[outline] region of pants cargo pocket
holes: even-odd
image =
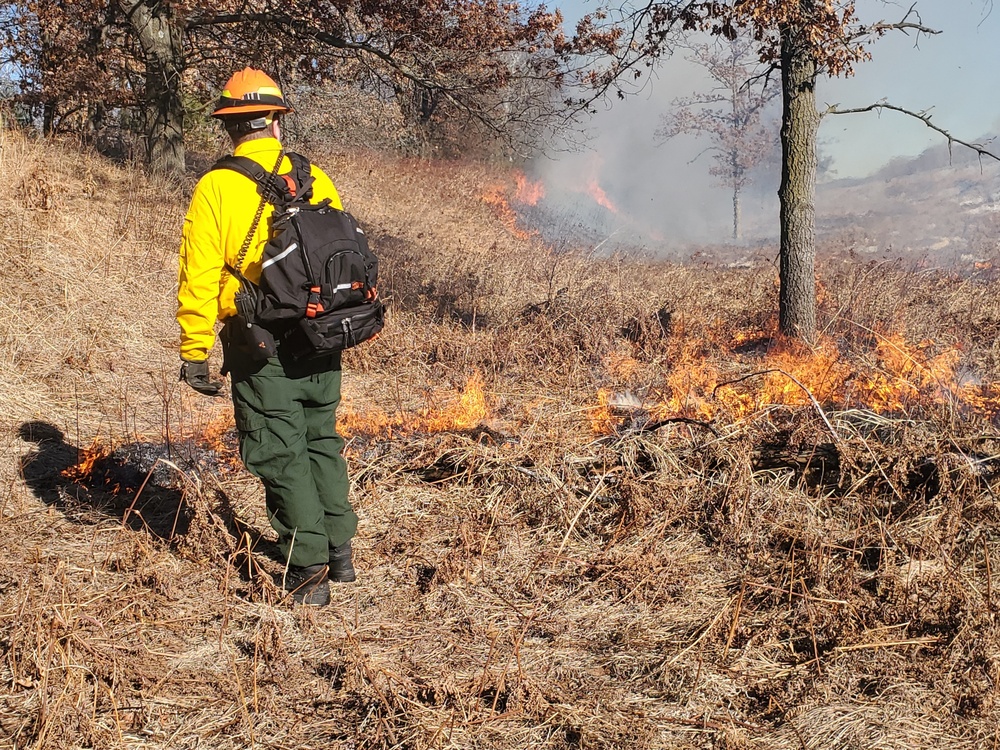
[[[260,477],[260,463],[267,460],[269,455],[265,443],[267,439],[266,419],[263,415],[247,409],[237,409],[234,416],[239,437],[240,456],[245,466],[251,474]]]

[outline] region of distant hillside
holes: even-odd
[[[927,257],[932,263],[969,264],[991,257],[996,248],[997,213],[1000,209],[1000,163],[988,158],[980,160],[976,154],[956,145],[950,155],[946,143],[928,149],[916,157],[894,159],[869,178],[831,181],[819,186],[817,197],[817,230],[822,238],[853,252]]]

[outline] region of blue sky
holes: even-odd
[[[992,9],[990,0],[918,0],[916,7],[924,24],[943,33],[918,39],[898,33],[889,34],[871,47],[873,60],[858,66],[854,78],[823,80],[818,92],[820,102],[850,107],[862,106],[882,99],[915,110],[931,109],[934,122],[966,140],[978,139],[1000,129],[1000,8]],[[894,156],[915,154],[941,139],[922,124],[899,114],[834,116],[825,120],[820,133],[821,146],[832,156],[838,177],[861,176],[871,173]],[[675,58],[664,62],[642,95],[624,103],[616,102],[610,111],[595,120],[595,128],[616,128],[616,123],[629,121],[658,101],[666,108],[672,98],[691,92],[691,73],[683,61]],[[865,21],[901,19],[912,2],[858,1],[857,14]],[[562,9],[569,23],[600,5],[592,0],[566,0],[549,4]]]
[[[874,59],[858,67],[852,79],[827,81],[819,90],[822,101],[855,107],[882,99],[917,111],[930,108],[934,122],[967,141],[996,133],[1000,124],[1000,8],[994,9],[984,0],[921,0],[917,6],[924,24],[943,32],[916,40],[898,33],[889,34],[870,48]],[[886,112],[880,118],[865,114],[830,118],[822,125],[821,138],[843,176],[865,175],[880,166],[891,156],[913,154],[942,139],[919,122]],[[888,4],[869,1],[858,5],[865,18],[883,17],[893,21],[902,16],[910,5]],[[1000,141],[993,146],[1000,154]]]

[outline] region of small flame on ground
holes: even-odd
[[[497,217],[516,238],[526,240],[534,236],[538,232],[524,230],[519,227],[517,222],[518,218],[516,213],[510,205],[506,197],[507,191],[503,185],[494,185],[489,187],[482,193],[481,198],[483,202],[492,207]]]
[[[587,194],[599,205],[605,208],[615,214],[619,214],[620,212],[601,187],[596,177],[592,177],[588,182],[586,188]]]
[[[719,417],[742,418],[774,405],[803,406],[811,404],[811,397],[826,408],[864,408],[880,414],[899,413],[934,405],[953,404],[990,418],[1000,413],[1000,384],[965,383],[959,374],[960,351],[953,347],[941,347],[928,340],[910,345],[901,334],[879,334],[869,363],[845,361],[833,341],[823,340],[813,348],[792,340],[780,340],[753,366],[754,376],[740,381],[740,375],[724,373],[708,358],[709,342],[686,342],[674,358],[661,386],[650,392],[641,409],[653,421],[679,416],[708,420]],[[593,431],[608,435],[622,422],[622,410],[616,407],[614,389],[602,388],[597,395],[597,404],[589,413]],[[642,364],[617,351],[606,359],[605,368],[610,377],[620,382],[636,376]],[[734,348],[762,336],[759,331],[736,334],[731,345],[720,347],[727,360],[738,360]]]
[[[106,458],[111,455],[111,449],[96,441],[88,448],[78,450],[78,460],[76,464],[68,467],[61,472],[62,476],[74,482],[83,482],[90,477],[97,462]]]
[[[469,378],[465,386],[459,394],[446,394],[442,397],[450,402],[441,408],[427,407],[414,413],[390,415],[378,409],[371,409],[363,413],[357,412],[348,403],[342,403],[338,416],[338,433],[345,437],[363,434],[391,436],[397,432],[408,433],[420,432],[427,433],[473,429],[482,423],[489,415],[482,376],[477,373]]]
[[[225,411],[217,416],[202,430],[199,441],[205,448],[214,452],[221,464],[231,469],[242,468],[242,462],[239,454],[238,439],[234,434],[235,423],[233,413],[229,411]]]

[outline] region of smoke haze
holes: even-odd
[[[709,175],[710,155],[698,155],[709,145],[707,140],[683,135],[657,146],[654,133],[674,99],[711,88],[705,72],[678,53],[665,61],[638,94],[600,109],[588,123],[586,147],[574,152],[554,150],[531,166],[531,174],[546,184],[545,208],[551,224],[590,226],[611,245],[617,240],[664,254],[688,254],[692,245],[732,242],[732,192]],[[921,0],[917,7],[922,23],[945,31],[939,35],[919,38],[891,33],[871,47],[874,59],[858,66],[854,79],[822,80],[817,99],[821,107],[835,103],[844,108],[863,106],[883,100],[920,112],[932,107],[933,122],[965,140],[987,139],[1000,119],[1000,98],[994,95],[995,72],[1000,66],[1000,16],[979,0]],[[864,178],[885,184],[886,176],[872,176],[893,159],[906,161],[943,142],[941,137],[913,118],[889,112],[882,114],[827,116],[820,130],[820,150],[828,168],[822,175],[817,207],[820,218],[831,211],[824,201],[824,182]],[[745,243],[770,242],[776,238],[778,170],[771,164],[744,193],[743,212]],[[935,179],[896,188],[896,198],[905,193],[905,207],[933,200],[952,168],[954,181],[982,181],[979,192],[993,196],[998,169],[987,163],[979,177],[955,166],[937,165]],[[861,0],[857,12],[864,21],[901,19],[910,5]],[[918,227],[911,227],[903,246],[918,248],[941,244],[939,226],[929,239],[916,237]],[[595,2],[560,3],[569,22],[596,8]],[[592,182],[600,186],[619,213],[608,212],[583,188]],[[892,196],[872,191],[872,199],[883,199],[885,213],[892,214]],[[965,198],[957,192],[955,206],[937,201],[938,210],[960,210]],[[843,207],[832,207],[839,217]],[[775,103],[772,118],[779,116]]]

